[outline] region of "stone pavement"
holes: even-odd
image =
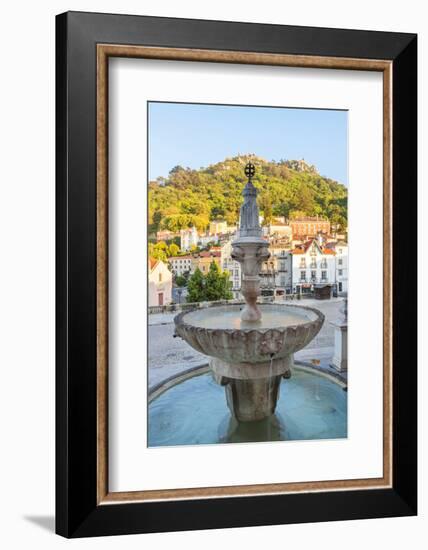
[[[197,352],[182,340],[173,337],[174,331],[173,318],[178,313],[149,314],[149,388],[150,388],[168,378],[190,368],[209,363],[209,358]],[[293,305],[302,305],[319,309],[326,317],[323,327],[317,336],[307,347],[295,354],[295,359],[304,362],[318,364],[322,367],[327,368],[333,355],[334,335],[334,330],[330,323],[339,317],[339,311],[342,301],[340,297],[326,301],[311,299],[306,299],[297,303],[293,301]]]

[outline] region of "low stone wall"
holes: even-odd
[[[147,309],[149,314],[156,314],[186,311],[193,309],[212,307],[222,305],[244,304],[244,299],[233,299],[231,300],[225,300],[201,302],[190,303],[172,304],[161,306],[151,306]],[[314,297],[314,293],[307,293],[303,294],[291,294],[282,296],[280,299],[277,299],[277,303],[299,300],[310,299]],[[272,303],[275,301],[273,297],[269,296],[261,296],[257,303]]]
[[[243,303],[243,300],[219,300],[221,301],[202,302],[188,303],[176,304],[172,304],[161,306],[151,306],[147,309],[149,314],[154,314],[176,312],[189,310],[216,306],[221,305],[234,304],[238,304]]]

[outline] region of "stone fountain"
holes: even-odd
[[[256,304],[260,293],[260,278],[261,264],[269,258],[268,243],[262,236],[257,203],[257,190],[252,182],[255,172],[254,164],[248,163],[244,169],[248,180],[243,192],[244,201],[241,207],[238,237],[232,244],[232,257],[241,264],[241,292],[245,300],[244,306],[238,304],[203,308],[181,313],[175,317],[175,332],[197,351],[210,357],[210,365],[216,381],[225,387],[228,407],[235,418],[241,422],[257,421],[266,418],[275,412],[281,379],[290,377],[294,353],[305,347],[318,333],[324,323],[324,315],[314,308],[276,304]]]

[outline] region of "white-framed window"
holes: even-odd
[[[306,279],[306,271],[301,271],[300,274],[300,279],[301,281],[305,281]]]
[[[311,281],[317,280],[316,279],[316,271],[311,271]]]
[[[323,280],[327,280],[327,271],[321,271],[321,279]]]
[[[338,270],[338,275],[341,276],[343,275],[343,270],[341,269]]]
[[[343,261],[341,257],[339,260],[338,258],[338,264],[341,265],[342,265]]]

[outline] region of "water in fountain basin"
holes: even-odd
[[[347,437],[347,394],[340,386],[321,376],[295,369],[290,379],[282,381],[280,395],[275,415],[259,422],[239,423],[231,417],[225,400],[224,389],[213,381],[211,374],[196,376],[167,390],[149,404],[148,443],[149,447],[164,446],[263,441],[326,439]]]
[[[304,309],[300,311],[298,307],[270,306],[264,307],[261,304],[262,317],[260,321],[254,322],[247,322],[240,320],[241,308],[234,306],[215,307],[193,311],[187,314],[184,319],[186,323],[199,327],[215,329],[252,329],[256,328],[267,329],[281,327],[292,326],[308,322],[310,318]]]

